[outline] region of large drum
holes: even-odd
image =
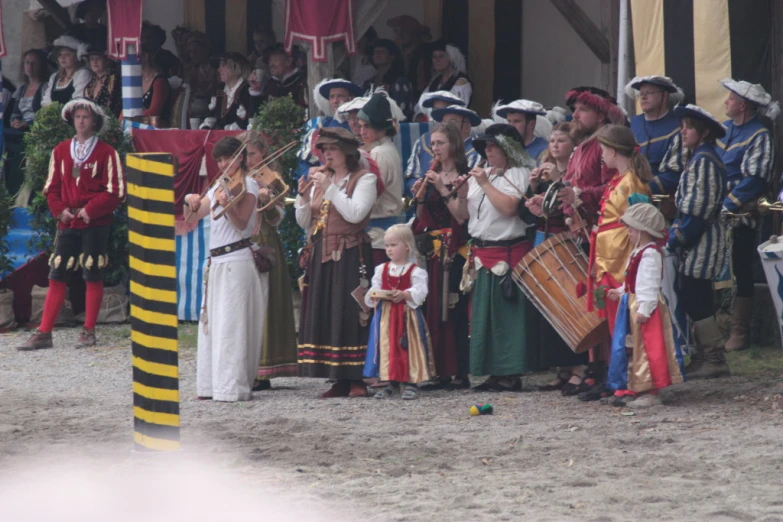
[[[577,284],[587,282],[587,258],[572,240],[570,233],[565,232],[551,237],[529,252],[517,265],[513,270],[512,277],[531,301],[574,352],[581,353],[610,338],[607,323],[595,313],[586,311],[585,296],[577,297]]]

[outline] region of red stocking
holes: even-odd
[[[49,282],[49,288],[46,295],[41,323],[39,327],[39,332],[48,333],[52,331],[57,317],[65,299],[67,288],[67,283],[50,279]]]
[[[92,282],[87,281],[86,284],[85,319],[84,328],[90,330],[94,329],[96,324],[103,297],[104,289],[104,285],[102,281]]]

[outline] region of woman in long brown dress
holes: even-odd
[[[272,248],[275,252],[275,265],[269,273],[269,299],[257,379],[253,391],[261,391],[271,388],[270,379],[276,377],[297,376],[297,343],[291,283],[284,253],[284,247],[277,230],[285,214],[284,204],[281,200],[278,204],[259,214],[257,230],[252,238],[257,245]],[[255,131],[249,131],[239,136],[240,141],[247,141],[246,155],[248,167],[251,172],[262,163],[267,152],[267,145],[263,137]],[[268,188],[259,181],[259,208],[266,204],[271,196]]]

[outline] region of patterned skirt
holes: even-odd
[[[303,377],[361,380],[364,366],[370,325],[361,326],[359,319],[359,305],[351,294],[359,285],[360,276],[359,265],[364,263],[368,280],[373,273],[371,246],[367,243],[343,251],[339,261],[321,262],[323,241],[317,241],[314,245],[305,281],[306,285],[303,295],[299,332],[298,357],[298,376]]]

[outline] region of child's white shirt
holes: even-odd
[[[399,265],[392,262],[388,262],[377,266],[373,275],[371,289],[380,290],[383,288],[383,270],[387,263],[389,266],[389,276],[398,277],[413,265],[411,276],[411,287],[407,288],[399,288],[399,290],[410,292],[411,298],[405,302],[410,308],[415,309],[422,305],[426,299],[428,292],[428,275],[426,271],[420,268],[411,262]],[[376,305],[368,292],[365,296],[365,303],[370,307],[375,307]]]
[[[636,278],[635,294],[638,305],[637,313],[649,318],[655,310],[658,304],[658,300],[662,285],[662,257],[660,253],[657,249],[651,248],[643,252],[639,265]],[[631,258],[641,250],[653,243],[649,243],[633,249]]]

